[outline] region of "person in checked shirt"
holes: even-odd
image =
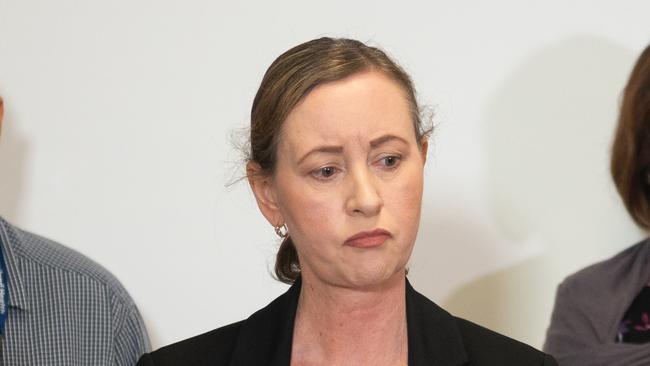
[[[132,299],[116,278],[104,268],[76,251],[50,240],[22,230],[0,217],[0,366],[45,365],[49,366],[78,365],[100,366],[104,365],[133,366],[141,355],[150,349],[150,342],[140,314]],[[2,126],[3,102],[0,97],[0,131]]]

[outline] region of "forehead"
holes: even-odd
[[[320,85],[310,92],[291,112],[284,123],[281,142],[295,148],[301,145],[320,143],[331,143],[344,144],[353,140],[363,142],[384,134],[392,134],[402,137],[408,141],[415,140],[415,133],[407,94],[398,83],[380,72],[370,71],[357,74],[341,80]]]

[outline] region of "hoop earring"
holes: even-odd
[[[288,229],[285,222],[285,224],[279,225],[274,227],[275,231],[276,234],[281,238],[286,238],[288,235]]]

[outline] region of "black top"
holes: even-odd
[[[290,366],[290,360],[294,322],[302,282],[298,279],[288,291],[247,319],[165,347],[142,357],[136,366],[168,366],[173,365],[196,366],[220,365],[229,366],[249,366],[253,365],[276,366]],[[408,366],[438,365],[442,366],[461,365],[520,366],[529,365],[558,366],[553,358],[529,346],[462,319],[454,317],[413,289],[407,280],[406,285],[406,302],[408,337]]]
[[[624,315],[620,323],[616,341],[620,343],[633,343],[638,344],[650,342],[650,287],[645,286],[636,297]]]

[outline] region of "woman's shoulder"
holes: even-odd
[[[528,345],[488,329],[462,318],[454,317],[459,330],[463,339],[463,343],[469,359],[468,365],[524,365],[557,366],[557,362],[549,355],[542,352]]]
[[[550,356],[530,346],[495,332],[464,319],[453,316],[423,295],[414,290],[407,280],[407,319],[409,326],[409,354],[422,361],[416,364],[424,364],[437,363],[441,360],[446,360],[446,364],[462,364],[466,366],[491,365],[510,366],[532,365],[539,366],[557,366],[555,360]]]
[[[241,328],[243,320],[205,333],[161,348],[153,352],[143,355],[136,366],[160,366],[189,364],[198,366],[205,365],[225,364],[229,361],[236,344],[237,337]]]
[[[594,295],[593,291],[610,291],[607,285],[610,284],[615,285],[620,284],[621,279],[630,274],[630,269],[646,267],[646,263],[650,257],[650,240],[646,239],[631,246],[609,258],[590,265],[566,277],[559,286],[558,292],[568,296],[571,293],[581,297],[585,292]]]
[[[282,355],[290,343],[293,321],[301,282],[297,282],[283,294],[261,309],[256,312],[246,319],[182,341],[159,349],[142,357],[136,366],[153,366],[190,365],[194,366],[213,365],[228,365],[234,362],[239,365],[247,365],[258,364],[264,360],[277,354]]]

